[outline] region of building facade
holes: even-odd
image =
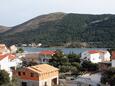
[[[5,44],[0,44],[0,54],[9,54],[10,52],[10,51]]]
[[[39,59],[40,63],[50,63],[48,62],[52,59],[51,58],[56,52],[52,50],[43,50],[45,51],[40,51],[39,54]]]
[[[10,54],[3,54],[5,55],[0,55],[0,70],[4,70],[8,72],[9,73],[9,77],[12,78],[12,70],[18,68],[16,67],[21,66],[22,61],[20,59],[16,58],[16,55]]]
[[[81,59],[84,60],[91,61],[93,63],[106,62],[110,61],[110,53],[108,51],[100,50],[90,50],[83,52],[81,55]]]
[[[40,65],[32,66],[23,68],[18,70],[16,70],[13,72],[14,76],[18,77],[20,80],[20,86],[53,86],[53,84],[58,85],[59,71],[58,69],[54,67],[47,64],[42,64]]]
[[[11,45],[13,46],[10,46],[10,52],[12,53],[16,53],[17,49],[18,50],[16,46],[15,45]]]

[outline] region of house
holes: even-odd
[[[110,61],[110,53],[108,51],[102,50],[90,50],[83,52],[81,55],[81,60],[85,60],[90,61],[93,63],[106,62]]]
[[[6,46],[5,44],[0,44],[0,54],[6,54],[10,53],[10,51]]]
[[[53,86],[53,84],[58,85],[59,71],[58,69],[54,67],[47,64],[39,64],[41,65],[32,66],[19,69],[14,71],[13,73],[15,77],[18,77],[21,85],[19,86]]]
[[[10,52],[12,53],[16,53],[17,49],[18,50],[16,46],[15,45],[11,45],[13,46],[10,46]]]
[[[21,65],[22,61],[17,58],[16,59],[16,55],[10,54],[3,54],[5,55],[1,54],[0,55],[0,70],[4,70],[8,72],[9,73],[9,77],[12,78],[12,70],[17,68],[17,67]]]
[[[51,58],[51,56],[53,56],[56,52],[53,50],[42,50],[44,51],[40,51],[39,54],[40,62],[43,63],[48,63]]]
[[[104,71],[108,70],[111,66],[111,61],[109,62],[99,62],[99,71],[103,72]]]
[[[55,51],[51,50],[42,50],[44,51],[35,52],[23,53],[25,56],[22,57],[22,60],[27,63],[32,62],[38,63],[39,64],[44,63],[48,63],[51,58],[55,53]],[[19,57],[19,56],[18,55],[18,57]]]

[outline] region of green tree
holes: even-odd
[[[60,68],[60,72],[65,73],[70,71],[71,67],[72,66],[67,66],[64,65],[59,67]]]
[[[18,53],[23,53],[25,51],[21,48],[20,48],[15,52]]]
[[[62,65],[67,63],[68,61],[67,57],[63,54],[63,52],[59,50],[58,49],[54,55],[53,55],[51,59],[52,59],[49,64],[53,65],[54,66],[59,68],[59,66],[63,66]]]
[[[79,55],[72,53],[70,54],[68,54],[67,57],[69,60],[69,62],[73,63],[74,62],[79,62],[80,64],[80,55]]]
[[[0,85],[6,84],[10,82],[9,74],[4,70],[0,70]]]
[[[98,69],[98,64],[92,63],[90,62],[92,61],[84,61],[82,64],[82,69],[88,71],[97,71]]]
[[[73,66],[70,68],[71,74],[76,76],[79,75],[79,69],[74,66]]]
[[[80,70],[80,63],[76,62],[72,62],[74,63],[70,64]]]

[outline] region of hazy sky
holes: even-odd
[[[40,15],[45,14],[56,12],[77,13],[94,14],[115,14],[115,0],[0,0],[0,25],[10,26],[14,26],[15,25],[20,24],[30,19]]]

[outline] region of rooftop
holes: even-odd
[[[6,53],[5,55],[0,54],[0,60],[1,60],[6,57],[7,57]]]
[[[56,68],[50,65],[46,64],[42,64],[38,65],[29,67],[26,68],[29,69],[39,74],[47,73],[53,71],[57,71],[59,69],[57,68]]]
[[[89,50],[88,53],[93,54],[98,53],[103,54],[107,52],[108,51],[100,50]]]
[[[53,50],[45,50],[38,53],[41,55],[51,55],[55,54],[55,51]]]
[[[5,59],[3,58],[9,57],[7,58],[11,60],[16,58],[16,56],[12,54],[6,54],[2,55],[4,54],[0,54],[0,60]]]

